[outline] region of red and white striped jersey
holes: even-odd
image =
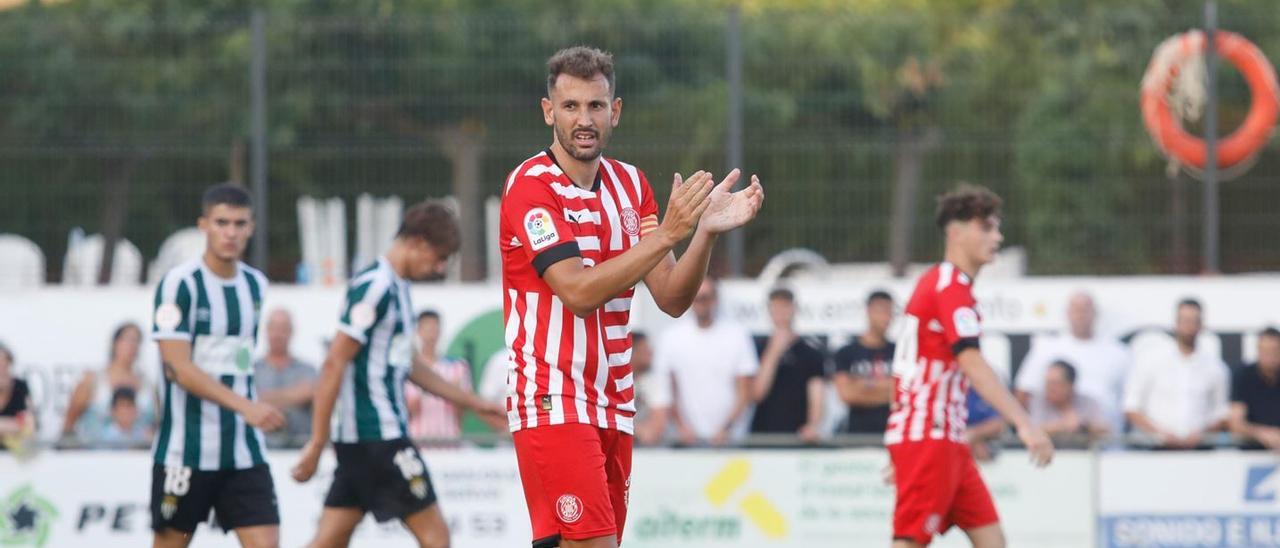
[[[906,307],[895,351],[893,368],[896,388],[896,396],[885,434],[885,445],[928,440],[947,440],[963,444],[967,418],[966,398],[969,382],[960,369],[955,357],[964,348],[977,347],[981,331],[981,324],[972,293],[972,280],[952,264],[944,262],[928,270],[920,279]]]
[[[405,386],[405,402],[409,412],[408,428],[410,436],[415,439],[452,440],[460,439],[461,433],[462,410],[452,403],[440,397],[422,390],[410,383]],[[446,356],[441,356],[428,366],[447,382],[468,392],[473,391],[470,365],[464,360]]]
[[[638,242],[642,232],[656,225],[657,207],[653,192],[643,174],[632,165],[602,157],[593,189],[587,191],[575,185],[557,164],[554,155],[548,149],[523,162],[507,179],[501,203],[500,238],[503,268],[505,338],[509,352],[507,405],[510,431],[566,423],[580,423],[632,433],[635,409],[629,324],[633,287],[615,297],[584,319],[568,311],[540,275],[551,265],[565,259],[580,260],[588,269],[623,253]]]

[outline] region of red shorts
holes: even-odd
[[[896,501],[893,526],[895,539],[906,539],[925,545],[954,525],[966,530],[984,526],[998,522],[998,516],[990,494],[977,468],[967,445],[941,440],[930,440],[921,442],[907,442],[888,446],[894,469],[896,492]]]
[[[556,546],[559,539],[582,540],[611,535],[621,542],[627,511],[633,440],[630,434],[583,424],[563,424],[518,430],[513,436],[520,474],[530,516],[535,548],[542,546]]]

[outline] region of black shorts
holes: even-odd
[[[382,522],[397,518],[402,519],[434,504],[438,500],[425,465],[417,450],[407,438],[391,440],[356,443],[334,443],[337,466],[324,506],[338,508],[357,508],[372,513],[377,521]]]
[[[211,509],[215,513],[217,525],[227,531],[243,527],[266,525],[278,525],[280,521],[274,485],[268,466],[264,464],[247,469],[207,471],[196,470],[189,467],[154,464],[150,505],[153,530],[171,529],[188,533],[194,532],[198,525],[209,518]]]

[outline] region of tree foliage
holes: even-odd
[[[988,184],[1007,196],[1009,243],[1027,247],[1033,273],[1166,272],[1172,231],[1193,228],[1172,226],[1164,164],[1142,129],[1137,106],[1137,83],[1156,43],[1199,22],[1200,6],[1178,0],[867,0],[853,3],[822,0],[529,0],[355,0],[342,2],[285,0],[262,4],[268,19],[271,274],[287,279],[298,256],[294,200],[301,195],[401,194],[410,199],[447,193],[451,164],[439,145],[440,131],[462,127],[482,135],[486,194],[496,194],[508,170],[550,140],[537,106],[544,84],[543,61],[556,48],[579,43],[597,44],[616,53],[624,115],[611,152],[642,167],[663,196],[673,172],[703,168],[724,173],[727,9],[740,9],[744,60],[747,169],[762,174],[770,198],[762,217],[748,232],[749,264],[755,267],[784,247],[811,247],[838,261],[883,261],[896,140],[928,127],[939,130],[940,144],[924,156],[924,192],[933,193],[963,180]],[[35,238],[56,265],[67,230],[76,225],[97,229],[101,184],[115,176],[133,179],[126,234],[152,256],[164,235],[195,217],[195,197],[204,185],[234,177],[236,150],[248,134],[249,13],[258,3],[238,1],[104,0],[20,7],[0,13],[0,59],[8,73],[0,85],[0,153],[8,166],[0,176],[0,230]],[[1249,175],[1224,187],[1224,263],[1228,269],[1277,268],[1280,252],[1249,235],[1277,228],[1262,204],[1275,203],[1276,164],[1265,154]],[[1255,40],[1272,59],[1280,59],[1279,11],[1267,0],[1221,1],[1222,24]],[[1224,68],[1222,119],[1225,127],[1238,123],[1248,102],[1247,89]],[[920,200],[915,255],[924,260],[936,253],[937,236],[928,228],[932,203]]]

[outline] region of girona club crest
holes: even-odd
[[[625,207],[621,212],[621,221],[623,230],[630,236],[638,236],[640,233],[640,219],[636,210],[630,207]]]
[[[558,516],[561,521],[567,524],[575,523],[582,517],[583,507],[581,500],[573,494],[564,494],[557,499],[556,504],[556,511]]]

